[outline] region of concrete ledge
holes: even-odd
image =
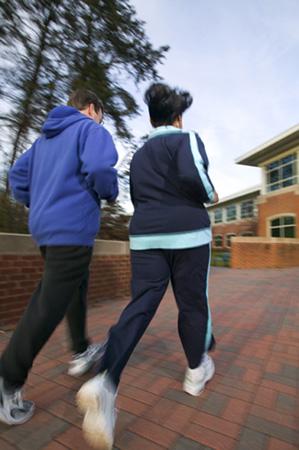
[[[30,235],[9,233],[0,233],[0,254],[6,254],[29,255],[39,255],[39,250],[37,246],[32,239]]]
[[[37,246],[32,239],[30,235],[21,234],[5,233],[0,233],[0,254],[31,255],[39,255],[39,250]],[[95,242],[93,256],[109,255],[129,255],[129,242],[119,241],[97,240]]]
[[[93,255],[129,255],[130,251],[129,250],[129,242],[122,241],[102,240],[97,240],[96,239],[94,248]]]
[[[250,237],[236,236],[231,238],[232,242],[239,243],[254,244],[258,243],[259,244],[289,244],[298,245],[299,243],[299,239],[293,238],[276,238],[256,237]]]

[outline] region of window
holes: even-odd
[[[214,213],[214,223],[221,223],[223,220],[223,213],[222,209],[216,209]]]
[[[254,204],[253,200],[249,200],[241,203],[241,218],[249,218],[254,216]]]
[[[295,217],[293,216],[281,216],[281,217],[273,219],[270,223],[270,227],[271,237],[296,238],[296,230]]]
[[[237,220],[236,219],[236,213],[237,213],[236,209],[236,205],[231,205],[226,208],[226,217],[227,221]]]
[[[266,174],[267,192],[269,192],[289,186],[293,185],[297,183],[297,155],[294,153],[271,163],[266,166]]]
[[[217,247],[222,247],[223,245],[223,239],[222,235],[216,235],[214,238],[214,246]]]
[[[231,234],[227,234],[226,237],[226,245],[227,247],[231,247],[231,238],[237,235],[233,233],[229,233]]]

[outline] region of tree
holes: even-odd
[[[99,239],[111,240],[115,240],[128,241],[128,228],[130,216],[124,209],[119,202],[115,202],[115,203],[111,205],[107,204],[102,208],[101,219],[101,226],[99,234]]]
[[[5,192],[0,190],[0,232],[21,233],[28,233],[28,228],[27,224],[28,218],[28,212],[24,206],[17,203],[12,199],[9,196],[5,195]]]
[[[136,144],[132,144],[127,152],[125,157],[118,168],[118,173],[120,196],[117,202],[110,204],[106,202],[102,210],[101,225],[101,229],[99,235],[100,239],[128,240],[129,236],[128,232],[129,222],[132,215],[124,208],[129,206],[130,201],[129,194],[130,187],[129,186],[129,168],[131,160],[137,148]],[[125,204],[125,207],[121,206]]]
[[[118,169],[119,185],[121,194],[119,200],[115,203],[111,205],[106,203],[104,207],[101,222],[100,238],[107,239],[128,240],[129,236],[128,231],[129,223],[131,216],[128,212],[130,201],[129,190],[130,192],[130,181],[129,177],[131,160],[136,150],[143,145],[148,138],[148,134],[141,137],[138,143],[133,143],[128,150]],[[121,206],[120,202],[127,207],[127,210]]]
[[[127,0],[91,0],[83,2],[81,11],[79,11],[81,23],[78,31],[75,58],[72,71],[73,75],[71,84],[72,88],[87,86],[98,92],[104,103],[107,115],[112,118],[118,135],[121,139],[130,139],[131,135],[126,123],[126,119],[138,113],[138,105],[133,97],[121,84],[125,76],[137,83],[145,80],[158,78],[157,66],[163,59],[168,47],[164,46],[157,49],[153,48],[144,31],[144,23],[136,18],[136,12]]]
[[[118,135],[122,139],[129,139],[131,135],[125,119],[138,113],[138,106],[134,98],[119,82],[125,76],[137,83],[148,79],[152,80],[158,78],[157,65],[162,62],[168,47],[164,46],[157,49],[153,47],[144,31],[144,23],[136,17],[136,12],[128,0],[59,0],[0,0],[0,43],[1,55],[6,61],[1,77],[0,94],[10,106],[8,114],[0,116],[1,124],[9,138],[9,146],[6,145],[6,161],[8,170],[12,165],[19,154],[26,149],[35,132],[39,130],[47,112],[54,105],[65,101],[71,89],[81,86],[86,86],[95,91],[104,102],[106,115],[111,119]]]
[[[7,2],[0,2],[1,21],[1,29],[5,30],[0,39],[1,57],[6,63],[2,72],[1,95],[10,106],[9,113],[0,117],[1,121],[9,135],[10,147],[6,154],[7,170],[11,167],[20,153],[26,149],[33,132],[38,132],[47,112],[58,100],[61,90],[61,81],[66,88],[62,78],[62,69],[58,63],[63,58],[62,36],[56,30],[57,22],[60,26],[67,24],[66,20],[68,1],[60,0],[49,1],[41,0],[11,0]]]

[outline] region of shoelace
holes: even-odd
[[[72,359],[75,360],[83,358],[89,355],[90,354],[90,350],[88,348],[85,352],[81,353],[80,353],[73,355]]]
[[[91,346],[89,347],[88,347],[86,351],[88,355],[92,356],[93,355],[98,351],[99,351],[100,346],[99,348],[99,346]]]
[[[101,350],[101,346],[89,346],[84,353],[80,353],[73,355],[72,359],[75,360],[82,358],[89,357],[87,356],[92,356]]]

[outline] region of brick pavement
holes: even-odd
[[[299,377],[299,269],[267,270],[236,270],[216,268],[211,272],[210,291],[210,301],[218,346],[213,355],[216,363],[216,374],[201,397],[195,398],[183,393],[181,387],[185,366],[185,360],[176,331],[177,314],[171,290],[167,294],[153,322],[139,345],[123,375],[118,403],[119,413],[114,450],[293,450],[298,449],[299,435],[298,381]],[[25,425],[11,428],[0,423],[0,450],[20,449],[25,450],[90,450],[82,437],[80,428],[81,418],[75,407],[75,393],[87,376],[75,379],[66,375],[67,363],[69,356],[64,326],[62,324],[36,360],[26,388],[26,396],[36,402],[37,410],[33,419]],[[114,322],[127,300],[103,303],[89,310],[89,331],[95,340],[101,340],[109,326]],[[1,349],[5,345],[8,335],[2,334],[0,338]]]

